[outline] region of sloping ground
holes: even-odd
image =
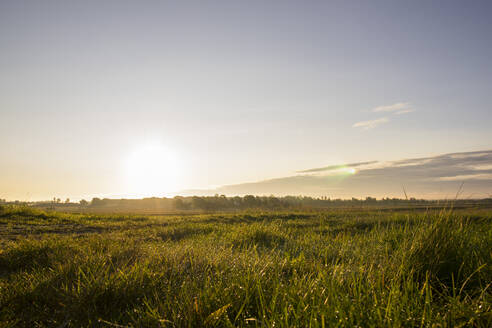
[[[43,212],[25,208],[2,208],[0,212],[0,327],[200,327],[260,326],[265,327],[396,327],[465,326],[488,327],[492,325],[490,285],[492,281],[492,212],[484,211],[439,212],[339,211],[316,213],[255,213],[190,216],[166,216],[80,215]]]

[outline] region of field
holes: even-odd
[[[377,210],[338,209],[309,212],[254,212],[166,216],[45,212],[24,207],[6,206],[0,209],[0,327],[327,327],[492,327],[492,210],[482,209],[450,210]]]

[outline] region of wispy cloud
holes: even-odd
[[[352,125],[352,127],[356,128],[360,128],[365,129],[365,130],[374,128],[379,125],[389,122],[389,120],[387,117],[383,117],[378,119],[366,121],[357,122]]]
[[[408,102],[402,103],[404,102],[399,102],[401,103],[396,103],[391,105],[381,106],[376,107],[371,110],[374,112],[392,112],[407,109],[410,104]]]
[[[396,112],[395,114],[399,115],[413,112],[416,110],[414,109],[410,108],[408,109],[404,109]]]
[[[437,180],[442,181],[456,181],[477,180],[492,180],[492,174],[466,174],[466,175],[446,176],[437,178]]]
[[[371,110],[373,112],[387,112],[393,114],[400,115],[413,112],[416,110],[409,107],[411,103],[407,102],[398,102],[400,103],[395,103],[391,105],[380,106],[376,107]],[[377,126],[390,121],[387,117],[383,117],[377,119],[365,121],[357,122],[351,127],[360,128],[365,130],[374,128]]]
[[[249,194],[262,195],[311,195],[348,198],[369,196],[382,197],[403,197],[402,184],[411,196],[430,198],[444,198],[448,196],[454,196],[464,180],[464,195],[476,195],[473,197],[491,197],[492,167],[492,150],[447,154],[429,157],[407,159],[388,162],[378,162],[381,166],[370,162],[349,163],[342,166],[359,166],[353,174],[340,175],[332,174],[331,170],[337,170],[341,165],[336,165],[304,170],[297,173],[319,172],[321,174],[302,174],[267,180],[220,187],[214,190],[192,191],[184,194],[202,194],[213,195],[219,193],[230,195],[245,195]]]
[[[334,165],[318,168],[309,169],[300,171],[295,172],[297,173],[311,173],[327,171],[335,170],[349,167],[350,168],[358,167],[360,166],[372,164],[379,162],[377,161],[369,161],[365,162],[351,163],[339,165]]]

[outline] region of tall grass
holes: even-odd
[[[0,327],[330,327],[448,327],[463,326],[488,327],[492,324],[490,283],[491,279],[492,220],[490,213],[450,213],[332,212],[301,214],[280,213],[237,215],[208,215],[185,217],[82,216],[13,210],[0,214],[0,307]],[[27,226],[26,219],[38,223]]]

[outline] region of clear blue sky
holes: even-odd
[[[12,199],[46,199],[54,196],[66,197],[162,195],[175,190],[225,185],[285,176],[303,169],[350,162],[433,156],[443,153],[492,149],[492,107],[490,99],[492,88],[492,1],[31,1],[0,1],[0,197]],[[167,174],[155,175],[161,166]]]

